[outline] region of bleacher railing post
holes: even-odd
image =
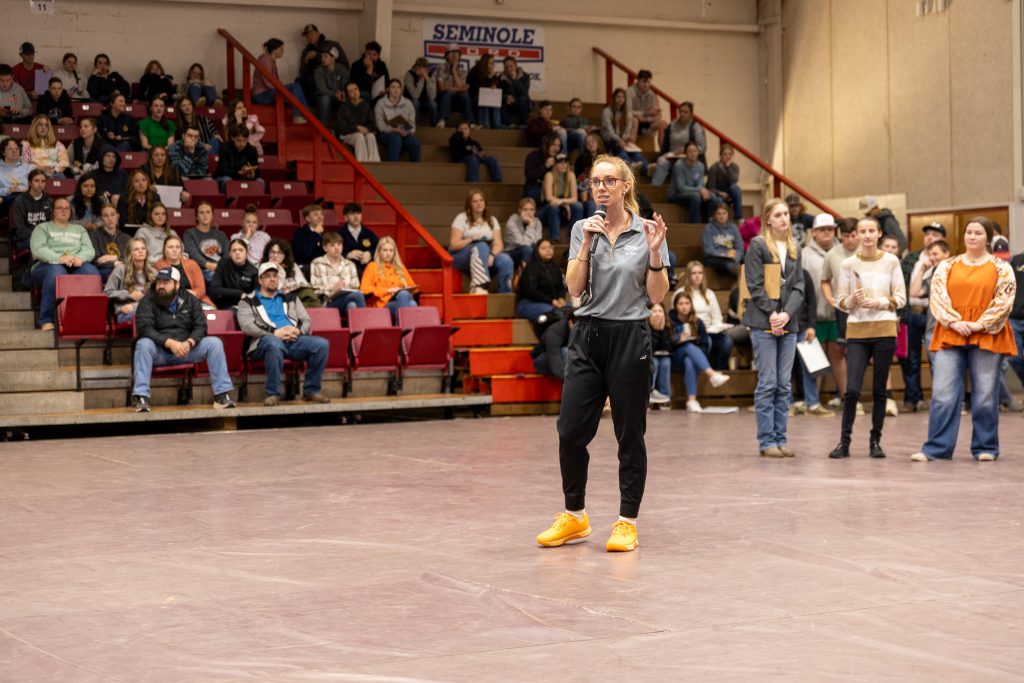
[[[322,148],[319,140],[313,140],[313,171],[314,197],[318,198],[323,196],[323,168],[324,164]]]
[[[285,121],[285,104],[284,99],[279,92],[275,98],[275,118],[277,130],[277,138],[278,156],[283,159],[287,159],[287,137]]]
[[[234,47],[229,43],[227,43],[226,65],[227,73],[227,93],[229,102],[235,97],[235,76],[234,53]]]
[[[250,106],[252,102],[251,97],[252,86],[251,85],[251,75],[250,68],[247,62],[243,59],[242,64],[242,80],[243,100]]]
[[[774,197],[782,197],[782,184],[781,179],[777,176],[773,176],[773,187]]]
[[[613,65],[610,60],[605,59],[605,69],[606,91],[605,103],[612,103],[612,94],[614,89],[613,82]]]
[[[362,175],[358,173],[355,173],[353,181],[353,202],[361,204],[362,202],[362,194],[364,179]]]

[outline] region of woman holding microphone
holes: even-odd
[[[583,299],[575,314],[577,322],[571,333],[558,427],[560,464],[565,507],[548,530],[536,537],[541,546],[558,546],[590,536],[591,530],[584,504],[589,454],[587,447],[596,434],[606,396],[610,399],[614,428],[619,447],[620,516],[605,547],[609,551],[630,551],[638,546],[636,522],[647,476],[645,436],[652,345],[647,327],[648,301],[660,302],[668,292],[666,226],[659,214],[647,222],[639,216],[634,174],[621,158],[603,155],[595,158],[588,183],[599,210],[592,217],[573,225],[566,281],[569,294]]]

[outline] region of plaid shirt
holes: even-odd
[[[324,296],[330,296],[335,289],[339,280],[342,288],[358,290],[360,286],[360,282],[355,264],[342,256],[340,264],[336,267],[324,255],[313,260],[311,264],[311,283],[318,293]]]

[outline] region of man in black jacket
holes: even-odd
[[[878,221],[884,235],[891,235],[897,239],[899,250],[898,256],[902,255],[907,249],[907,239],[897,219],[889,208],[880,208],[877,198],[873,196],[866,196],[859,201],[860,210],[867,216],[874,218]]]
[[[230,394],[232,383],[228,373],[224,350],[220,339],[206,336],[207,330],[205,314],[199,301],[189,291],[179,291],[180,273],[174,268],[169,267],[158,270],[153,288],[138,304],[135,321],[138,337],[134,351],[134,381],[132,403],[137,412],[150,412],[150,382],[153,366],[206,362],[210,372],[214,398],[213,407],[217,409],[232,408],[236,405]]]
[[[514,120],[519,128],[525,128],[531,108],[531,103],[529,95],[530,81],[530,76],[519,67],[515,58],[508,55],[503,61],[503,70],[500,80],[503,96],[503,119],[510,121]]]
[[[220,147],[220,154],[216,170],[217,179],[222,192],[226,191],[228,181],[237,180],[264,183],[259,177],[259,155],[255,147],[248,142],[248,132],[243,126],[231,125],[228,130],[229,141]]]

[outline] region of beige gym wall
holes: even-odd
[[[1005,203],[1014,201],[1012,3],[1006,0],[956,0],[945,13],[916,17],[916,1],[903,0],[783,0],[784,163],[786,174],[823,198],[871,194],[906,194],[908,209]]]

